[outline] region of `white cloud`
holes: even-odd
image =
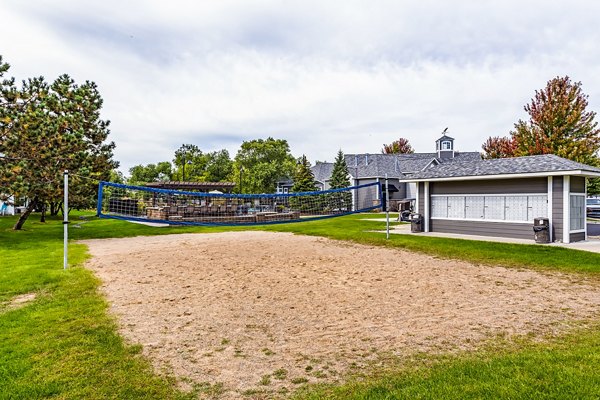
[[[233,156],[242,140],[270,136],[288,139],[295,156],[304,153],[312,160],[332,160],[338,147],[347,152],[379,152],[383,144],[406,136],[418,151],[432,151],[434,140],[447,125],[462,151],[478,151],[486,136],[506,134],[517,119],[526,117],[522,107],[551,77],[567,74],[582,83],[593,110],[600,109],[600,55],[597,49],[600,35],[595,26],[600,5],[585,1],[507,2],[361,1],[329,2],[306,1],[132,2],[81,2],[62,0],[48,6],[41,2],[4,1],[0,8],[3,18],[0,34],[4,39],[1,53],[12,66],[10,73],[20,79],[41,74],[51,79],[66,71],[78,81],[95,80],[105,100],[103,116],[111,120],[112,138],[117,144],[116,155],[124,171],[135,164],[171,159],[174,150],[182,143],[195,143],[205,150],[228,148]]]

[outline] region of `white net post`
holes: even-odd
[[[69,225],[68,216],[68,170],[64,170],[64,189],[63,212],[63,225],[64,239],[63,250],[64,254],[63,261],[63,268],[66,269],[68,268],[68,223]]]

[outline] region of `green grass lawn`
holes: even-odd
[[[116,331],[116,323],[107,313],[107,302],[97,292],[99,282],[88,270],[79,267],[87,257],[85,245],[70,243],[70,269],[62,271],[62,225],[59,219],[51,219],[45,224],[38,223],[34,214],[20,233],[10,230],[15,218],[0,218],[0,399],[33,399],[44,398],[73,399],[176,399],[218,394],[218,388],[200,385],[190,392],[179,391],[174,384],[174,379],[154,374],[148,362],[141,355],[139,346],[126,345]],[[321,399],[468,398],[600,398],[600,323],[593,322],[586,328],[579,328],[566,335],[539,343],[526,338],[508,343],[501,341],[483,350],[451,356],[423,356],[403,364],[390,367],[339,386],[309,387],[297,394],[297,398]],[[383,233],[368,232],[386,227],[382,222],[363,221],[364,216],[350,216],[328,220],[242,229],[257,229],[291,232],[423,252],[438,257],[459,259],[485,264],[563,271],[600,279],[600,254],[544,246],[507,244],[401,235],[392,235],[387,242]],[[70,232],[72,240],[176,233],[229,231],[233,228],[182,227],[156,228],[114,220],[99,220],[87,214],[73,214]],[[19,309],[8,308],[7,303],[16,296],[35,292],[36,299]]]

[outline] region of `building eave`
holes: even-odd
[[[512,173],[488,175],[480,175],[460,176],[448,177],[426,178],[414,178],[400,179],[400,182],[425,182],[448,181],[486,180],[494,180],[514,178],[544,177],[549,176],[563,176],[568,175],[572,176],[593,177],[600,177],[600,172],[596,172],[583,170],[568,170],[566,171],[552,171],[528,173]]]

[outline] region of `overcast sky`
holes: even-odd
[[[518,119],[528,117],[522,108],[551,77],[568,75],[583,84],[583,91],[589,95],[590,109],[600,112],[600,31],[598,21],[600,2],[588,0],[546,1],[426,1],[325,1],[251,1],[239,0],[161,1],[1,0],[0,5],[0,53],[11,66],[8,75],[21,79],[42,75],[50,81],[67,72],[77,81],[95,80],[104,99],[103,118],[111,120],[111,139],[117,143],[115,155],[125,173],[132,165],[172,159],[174,151],[183,143],[197,144],[204,152],[227,148],[233,158],[243,140],[271,137],[287,139],[295,157],[305,153],[310,160],[332,161],[339,147],[346,153],[380,153],[383,144],[405,136],[418,152],[430,152],[445,126],[459,151],[480,151],[482,142],[490,135],[506,135]]]

